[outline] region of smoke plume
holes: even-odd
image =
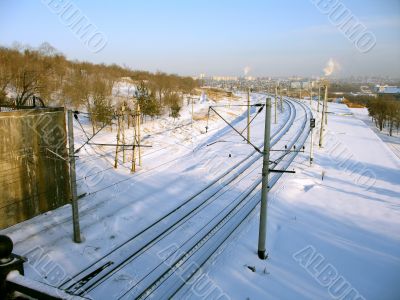
[[[331,58],[330,58],[326,66],[323,70],[325,74],[325,76],[331,76],[332,74],[340,69],[340,65],[335,61]]]

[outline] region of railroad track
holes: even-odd
[[[234,170],[251,158],[254,160],[254,156],[257,153],[254,151],[235,166],[228,170],[220,176],[219,176],[203,189],[196,194],[174,210],[169,213],[158,220],[144,230],[143,230],[127,241],[116,249],[104,256],[104,258],[109,258],[113,254],[117,253],[117,251],[121,251],[129,246],[129,244],[134,242],[138,237],[152,229],[154,230],[159,228],[156,226],[161,226],[165,227],[165,223],[167,218],[171,218],[171,215],[175,214],[183,209],[186,204],[190,202],[194,203],[193,199],[194,200],[198,199],[199,196],[206,196],[206,199],[210,197],[210,195],[204,195],[205,192],[210,190],[214,185],[218,183],[223,179],[228,180],[232,180],[232,178],[227,178],[229,174],[232,174]],[[286,130],[291,125],[294,120],[295,116],[294,114],[289,114],[287,122],[283,122],[282,126],[276,131],[272,138],[277,140],[282,136],[281,132]],[[95,271],[102,267],[102,263],[104,259],[97,263],[91,266],[83,271],[82,274],[76,274],[74,277],[76,282],[84,278],[93,271]],[[287,104],[289,108],[290,112],[293,112],[292,105],[288,102]],[[82,278],[77,280],[76,276],[80,276]],[[65,282],[61,287],[65,288],[66,284]],[[259,159],[257,156],[255,159]],[[232,177],[235,176],[235,172]]]
[[[257,190],[251,187],[248,192],[248,199],[246,203],[244,198],[242,203],[235,207],[236,211],[232,210],[232,214],[236,214],[236,218],[232,217],[225,221],[220,223],[219,228],[214,228],[214,232],[211,231],[202,239],[203,247],[208,250],[201,253],[198,248],[194,247],[186,253],[186,257],[182,257],[180,261],[175,261],[175,268],[178,264],[180,270],[184,270],[184,266],[195,261],[198,267],[195,271],[190,274],[185,274],[184,280],[174,277],[174,272],[170,273],[169,277],[165,275],[158,278],[158,282],[154,282],[153,285],[148,287],[137,299],[146,299],[151,297],[156,299],[162,295],[168,295],[168,298],[174,297],[187,299],[186,294],[189,290],[187,283],[190,282],[193,284],[193,278],[196,274],[199,276],[201,272],[200,268],[215,254],[225,241],[229,239],[235,232],[254,212],[258,208],[261,197],[261,193],[260,189]],[[299,147],[303,147],[308,137],[307,122],[309,118],[312,118],[312,112],[308,107],[299,101],[294,100],[301,106],[306,116],[301,127],[294,140],[289,146],[290,147],[297,143]],[[279,163],[275,166],[281,169],[287,169],[290,165],[296,156],[296,153],[292,153],[287,156],[285,161],[278,159]],[[283,174],[277,173],[268,180],[271,189]],[[261,188],[261,179],[255,185]],[[125,297],[122,299],[129,299],[129,297]]]
[[[232,191],[233,187],[260,170],[259,160],[260,156],[254,152],[223,174],[204,189],[186,201],[181,205],[106,255],[98,261],[74,276],[71,280],[64,282],[60,287],[70,293],[78,295],[90,295],[96,299],[110,288],[110,282],[120,287],[115,296],[119,298],[129,299],[134,298],[145,298],[151,295],[172,295],[184,285],[181,280],[177,280],[177,269],[193,261],[200,267],[221,245],[215,241],[225,241],[251,212],[259,202],[257,189],[261,181],[257,180],[230,202],[221,206],[220,202],[224,203],[221,199]],[[171,242],[171,238],[183,228],[187,229],[202,212],[215,211],[215,203],[220,204],[221,211],[212,218],[202,222],[202,227],[191,226],[197,230],[187,239],[183,234],[179,245],[181,256],[170,256],[165,259],[154,258],[154,263],[150,263],[147,269],[143,264],[148,258],[155,254],[154,251]],[[280,140],[290,129],[296,118],[296,110],[292,101],[285,101],[290,110],[288,120],[272,135],[272,145],[276,145]],[[294,140],[289,146],[293,147],[297,141],[303,144],[308,134],[302,139],[309,114],[302,103],[294,102],[303,109],[305,116],[301,126],[301,130],[296,133]],[[282,167],[284,156],[278,156],[272,166]],[[143,270],[135,271],[135,265],[140,265]],[[271,177],[271,183],[278,179],[279,175]],[[211,254],[200,249],[214,249]],[[218,182],[218,188],[214,187]],[[177,243],[179,239],[175,239]]]
[[[85,197],[92,196],[97,193],[99,193],[111,187],[111,186],[115,186],[131,180],[139,178],[142,180],[150,176],[161,168],[172,167],[174,163],[180,160],[184,159],[193,155],[191,151],[190,153],[185,155],[165,162],[150,169],[142,171],[134,177],[130,177],[120,180],[116,182],[112,182],[112,184],[90,192],[85,195]],[[52,221],[47,223],[43,223],[41,219],[36,224],[33,219],[33,225],[38,225],[41,229],[33,232],[29,235],[23,237],[23,239],[15,241],[14,245],[18,246],[17,245],[25,241],[30,238],[40,234],[50,229],[55,227],[64,225],[72,222],[72,216],[66,215],[67,216],[62,216],[57,219],[57,222]],[[89,216],[93,214],[94,211],[105,204],[106,200],[101,200],[94,203],[87,202],[80,207],[80,216],[81,220],[85,220],[85,216]],[[94,223],[85,224],[81,221],[81,231],[88,227]],[[109,170],[110,171],[115,169],[111,167],[106,170],[102,170],[96,174],[102,173]],[[217,181],[225,175],[223,174],[216,179]],[[86,178],[84,177],[78,179],[78,181],[82,181]],[[278,129],[279,132],[283,126],[285,122]],[[111,214],[103,217],[110,217],[113,215]],[[96,218],[95,222],[99,221]],[[284,121],[290,121],[288,119]],[[213,129],[209,131],[213,131]]]
[[[179,251],[175,251],[160,264],[157,266],[158,272],[153,272],[160,275],[156,278],[153,278],[141,286],[137,285],[128,292],[126,292],[118,299],[146,299],[151,297],[155,299],[172,297],[189,282],[201,267],[236,230],[254,210],[258,206],[260,198],[260,193],[259,188],[261,184],[261,179],[259,175],[259,179],[246,190],[233,205],[226,207],[222,217],[217,216],[218,221],[210,226],[204,226],[198,235],[202,237],[196,240],[196,236],[192,237],[183,244],[179,244]],[[308,118],[304,118],[300,129],[296,134],[289,146],[289,148],[295,145],[302,146],[305,142],[308,136],[308,132],[303,130],[306,128]],[[291,153],[285,162],[278,156],[278,163],[274,164],[274,167],[286,169],[297,154]],[[271,187],[275,184],[282,174],[271,175],[270,184]],[[310,116],[303,104],[298,103],[303,110],[306,116]],[[261,170],[261,161],[257,169]]]

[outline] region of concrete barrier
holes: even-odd
[[[0,229],[5,228],[61,206],[69,202],[70,196],[68,161],[68,153],[66,145],[66,133],[65,112],[63,108],[45,108],[43,109],[29,109],[4,112],[0,112]]]

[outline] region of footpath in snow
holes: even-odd
[[[329,104],[329,112],[328,129],[323,150],[316,147],[314,166],[310,167],[308,152],[300,153],[293,164],[297,174],[285,174],[269,194],[267,249],[270,258],[266,261],[257,259],[257,250],[259,215],[257,211],[232,240],[202,271],[204,275],[203,285],[188,286],[186,296],[205,299],[215,294],[222,295],[227,299],[399,299],[400,291],[399,281],[400,275],[400,161],[371,129],[362,121],[351,115],[347,106],[340,104]]]
[[[393,136],[389,136],[388,128],[384,128],[383,132],[379,131],[379,130],[371,119],[368,114],[368,109],[366,108],[352,108],[351,110],[357,118],[361,120],[373,130],[388,146],[400,160],[400,134],[397,130],[393,130]]]

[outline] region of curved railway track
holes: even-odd
[[[118,185],[131,180],[139,177],[142,179],[146,178],[151,175],[161,167],[172,167],[174,163],[192,155],[192,152],[183,156],[164,162],[161,164],[139,173],[134,177],[130,177],[122,179],[107,186],[88,193],[85,197],[91,196],[95,194],[103,191],[113,186]],[[41,230],[33,232],[33,233],[27,236],[24,236],[24,240],[39,234],[54,227],[59,226],[72,222],[72,216],[67,216],[65,217],[60,217],[57,222],[53,222],[46,224],[40,224]],[[104,204],[106,200],[102,200],[95,203],[90,203],[84,206],[80,210],[80,216],[82,219],[86,216],[91,215],[96,209]],[[240,164],[244,163],[244,162],[257,152],[254,151],[244,159],[239,162],[234,166],[226,172],[218,176],[211,184],[207,185],[204,189],[206,189],[215,182],[216,182],[224,178],[229,172]],[[289,117],[277,128],[277,130],[272,137],[276,136],[286,127],[288,122],[294,122],[290,120],[290,115]],[[81,224],[81,230],[85,229],[89,225],[85,225]],[[15,241],[15,246],[24,241],[22,240],[20,241]],[[110,169],[100,171],[100,173],[114,169],[112,166]],[[195,193],[196,194],[202,192],[202,190]],[[290,105],[287,101],[286,105]],[[77,180],[84,179],[84,177]],[[38,222],[42,222],[39,219]]]
[[[180,296],[189,290],[183,291],[187,282],[190,282],[196,274],[198,275],[200,269],[218,250],[226,240],[230,238],[241,224],[243,224],[259,205],[258,205],[261,198],[261,191],[251,187],[248,192],[248,201],[244,199],[241,207],[238,205],[229,212],[237,217],[231,217],[227,220],[223,220],[218,227],[208,233],[201,242],[207,251],[199,252],[199,248],[194,247],[179,261],[174,261],[174,267],[179,266],[180,271],[185,269],[184,264],[192,263],[196,260],[197,269],[190,274],[185,274],[185,280],[183,281],[178,278],[173,278],[174,272],[171,273],[172,268],[170,268],[170,275],[159,277],[157,282],[153,282],[152,286],[150,286],[136,298],[141,299],[148,299],[150,296],[156,298],[161,295],[168,295],[169,298],[181,293]],[[290,143],[289,148],[296,144],[300,147],[304,146],[310,132],[306,130],[309,118],[312,118],[312,112],[308,107],[299,101],[296,101],[302,108],[306,116],[293,142]],[[278,158],[279,162],[276,166],[282,169],[287,169],[290,165],[296,156],[296,153],[292,153],[287,156],[285,161]],[[282,175],[282,173],[278,173],[272,175],[269,181],[270,189],[274,186]],[[254,184],[261,188],[261,178]],[[122,299],[129,299],[129,297],[125,297]]]
[[[161,298],[169,298],[173,296],[190,281],[196,273],[218,249],[236,230],[258,206],[260,198],[260,193],[261,177],[241,195],[239,200],[234,204],[229,206],[224,209],[223,217],[216,216],[218,219],[217,224],[213,222],[212,226],[205,226],[197,233],[202,237],[197,239],[195,235],[182,244],[165,259],[157,267],[157,272],[153,272],[158,275],[155,279],[152,272],[152,279],[141,286],[136,286],[123,294],[119,299],[146,299],[151,297],[156,299]],[[305,117],[302,122],[300,129],[295,135],[292,142],[289,145],[289,149],[297,143],[298,146],[303,146],[308,136],[308,131],[304,131],[307,125],[308,117],[312,115],[302,103],[298,103],[304,112]],[[286,162],[279,156],[278,161],[274,166],[279,168],[286,169],[295,157],[296,153],[289,153]],[[282,174],[276,174],[271,177],[269,182],[271,187],[276,183]],[[261,161],[257,168],[261,170]],[[182,275],[184,271],[184,278]]]
[[[59,288],[63,289],[72,294],[84,296],[88,295],[96,299],[107,291],[116,291],[113,298],[126,299],[138,298],[144,299],[150,296],[162,296],[163,298],[172,296],[186,284],[178,271],[183,269],[187,266],[193,265],[198,266],[185,275],[188,279],[192,278],[209,257],[213,255],[221,245],[251,213],[257,206],[259,202],[259,189],[261,181],[260,176],[256,173],[261,170],[260,163],[260,155],[254,150],[253,152],[189,199],[106,255],[77,274],[71,279],[63,283]],[[290,135],[294,123],[301,122],[300,130],[294,132],[293,136],[287,137],[292,140],[289,145],[289,149],[295,146],[302,147],[307,139],[308,131],[304,131],[311,113],[301,102],[284,100],[290,111],[288,118],[272,136],[271,146],[282,144],[283,137]],[[274,155],[272,167],[286,169],[294,158],[296,153],[287,152],[282,155]],[[167,256],[160,257],[159,251],[172,244],[175,250]],[[244,183],[248,187],[239,193],[234,187]],[[278,180],[281,174],[277,174],[270,177],[271,186]],[[297,111],[296,106],[303,113],[296,121]],[[137,265],[141,266],[140,270],[136,269]]]

